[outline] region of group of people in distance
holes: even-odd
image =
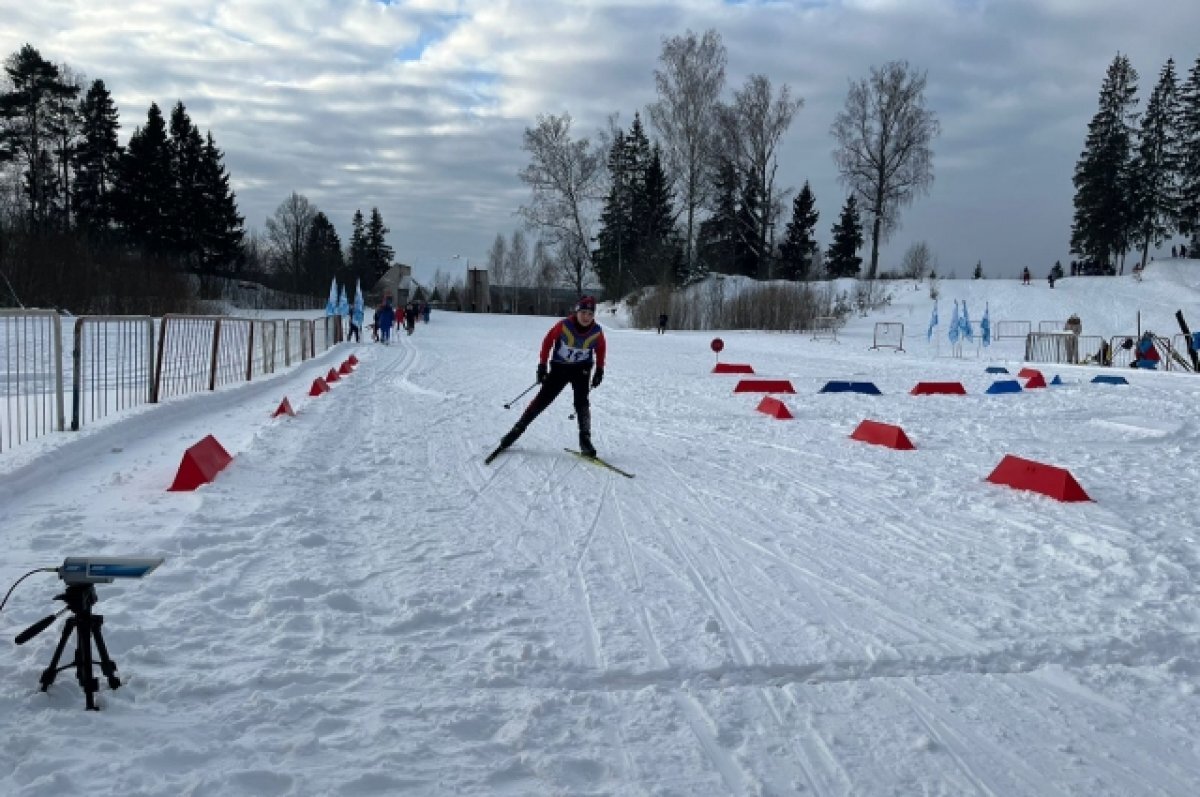
[[[414,300],[403,307],[395,308],[392,303],[392,299],[389,295],[381,305],[373,311],[373,321],[371,325],[373,341],[390,344],[392,328],[404,326],[408,335],[412,335],[418,318],[429,324],[430,318],[430,308],[428,302],[418,302]]]

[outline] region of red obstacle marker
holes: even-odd
[[[745,364],[719,363],[718,362],[711,373],[726,374],[751,374],[755,373],[751,365]]]
[[[353,370],[351,365],[348,360],[342,363],[337,372],[341,375],[347,375],[351,374]]]
[[[212,435],[208,435],[185,451],[176,478],[167,491],[191,491],[204,484],[211,482],[219,472],[225,468],[233,459]]]
[[[958,382],[919,382],[910,392],[911,395],[931,395],[938,394],[961,395],[966,395],[966,391],[963,385]]]
[[[796,393],[789,380],[740,380],[734,390],[734,393],[753,392],[776,393]]]
[[[1046,388],[1047,384],[1045,380],[1044,375],[1038,372],[1027,381],[1025,385],[1025,389],[1040,388]]]
[[[775,398],[768,396],[762,398],[756,409],[760,412],[770,415],[776,419],[792,419],[793,417],[786,405],[781,401]]]
[[[723,350],[724,346],[723,340],[720,338],[715,338],[710,342],[710,347],[713,352],[719,354]]]
[[[993,483],[1036,492],[1063,502],[1079,502],[1092,500],[1068,470],[1024,459],[1011,455],[1006,455],[986,480]]]
[[[318,377],[313,382],[308,395],[312,397],[317,397],[330,390],[327,384],[322,378]]]
[[[286,396],[271,417],[274,418],[285,414],[294,417],[295,413],[287,397]]]
[[[864,419],[850,436],[853,439],[872,444],[880,445],[899,450],[914,450],[915,447],[902,428],[897,426]]]
[[[1041,376],[1041,371],[1027,367],[1021,369],[1018,373],[1018,377],[1023,379],[1026,378],[1030,378],[1034,376]]]
[[[351,354],[348,358],[348,362],[353,366],[358,366],[359,362],[355,355]]]
[[[325,378],[327,385],[339,381],[340,377],[336,369],[332,368],[331,367]]]

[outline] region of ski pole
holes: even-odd
[[[529,392],[540,383],[536,382],[533,384],[507,403],[503,405],[505,409],[510,409],[513,404]]]

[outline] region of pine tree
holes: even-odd
[[[1075,213],[1071,236],[1071,251],[1094,263],[1109,265],[1125,251],[1130,232],[1129,171],[1134,130],[1133,125],[1138,76],[1127,57],[1118,54],[1109,67],[1100,94],[1099,109],[1089,124],[1086,144],[1077,164],[1073,181],[1076,189],[1074,200]]]
[[[199,192],[202,202],[198,225],[199,257],[199,267],[202,272],[231,275],[236,272],[242,261],[242,244],[244,237],[244,219],[238,212],[235,193],[230,189],[230,179],[223,164],[223,153],[216,147],[211,131],[207,134],[197,177]]]
[[[1141,120],[1137,149],[1131,166],[1130,205],[1132,241],[1141,245],[1141,266],[1146,265],[1150,244],[1160,245],[1169,234],[1178,215],[1179,135],[1177,130],[1179,115],[1178,89],[1173,58],[1168,60],[1161,71],[1159,81],[1147,102],[1146,111]]]
[[[624,296],[624,286],[629,284],[626,274],[626,260],[632,253],[633,230],[632,217],[632,192],[631,185],[634,179],[631,166],[628,162],[629,152],[624,131],[617,129],[608,153],[609,190],[600,215],[600,227],[596,237],[597,247],[593,254],[593,264],[596,275],[609,295]]]
[[[386,243],[386,236],[390,231],[384,224],[378,208],[373,208],[365,231],[366,257],[366,264],[369,271],[372,285],[381,278],[391,268],[394,255],[393,249]]]
[[[80,105],[80,114],[82,118],[81,140],[75,152],[75,177],[73,202],[77,225],[95,231],[107,230],[112,220],[111,192],[122,150],[118,142],[118,112],[110,94],[102,80],[94,80]]]
[[[832,227],[832,241],[827,251],[826,260],[826,269],[830,278],[849,277],[857,277],[862,263],[862,258],[857,254],[864,242],[863,230],[855,198],[852,194],[847,199],[842,209],[839,221]]]
[[[5,61],[5,69],[11,89],[0,94],[0,164],[8,161],[15,162],[23,172],[23,186],[31,226],[43,225],[51,220],[60,199],[60,185],[50,152],[61,119],[60,112],[66,102],[78,94],[79,88],[65,84],[58,67],[43,58],[35,48],[27,44]]]
[[[115,218],[127,240],[152,255],[162,256],[171,254],[172,232],[165,209],[173,205],[174,187],[171,150],[164,118],[156,103],[152,103],[148,111],[146,125],[135,129],[119,161],[116,181],[113,192]]]
[[[815,197],[807,180],[801,190],[793,200],[792,219],[787,224],[783,241],[780,246],[779,277],[796,281],[802,281],[808,278],[814,256],[818,249],[818,245],[815,239],[815,228],[819,218],[819,213],[815,207]]]
[[[1180,145],[1178,165],[1179,188],[1178,203],[1176,209],[1176,226],[1184,235],[1200,236],[1200,57],[1198,57],[1180,91],[1179,114],[1177,118]]]
[[[674,199],[668,178],[664,170],[660,148],[656,144],[651,151],[649,161],[643,175],[642,183],[635,195],[635,203],[638,238],[637,245],[638,272],[642,284],[665,283],[678,286],[687,283],[691,275],[687,273],[683,244],[675,225]]]

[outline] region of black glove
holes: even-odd
[[[544,381],[547,375],[547,364],[538,363],[537,370],[536,382],[540,384]]]
[[[602,382],[604,375],[604,367],[597,367],[594,372],[591,382],[591,387],[594,388],[598,387]]]

